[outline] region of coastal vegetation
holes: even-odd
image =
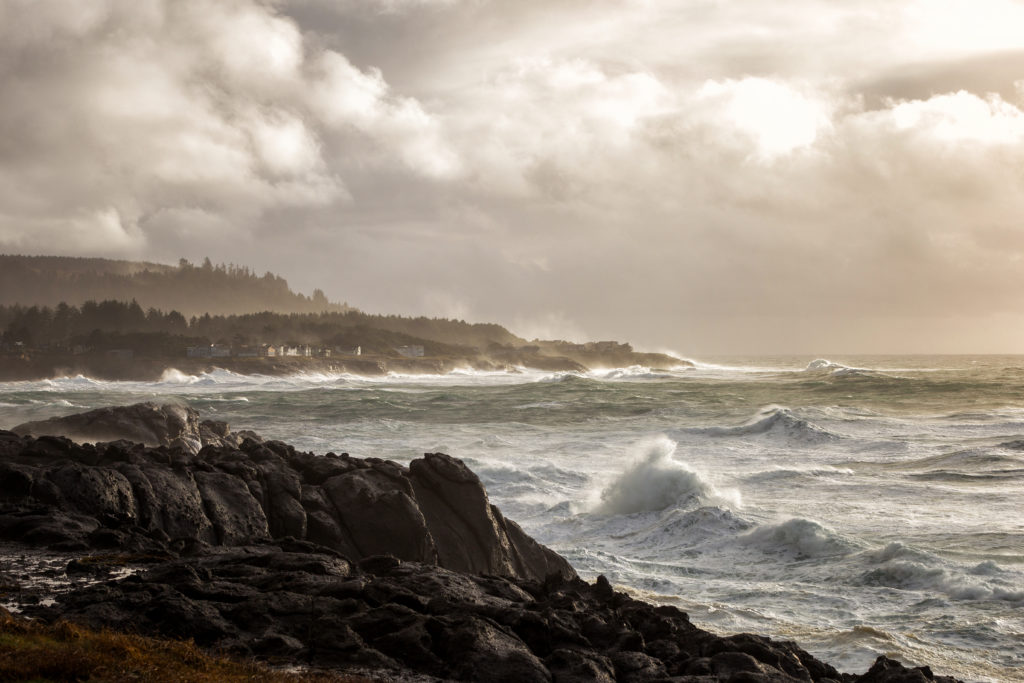
[[[183,258],[176,266],[163,264],[94,258],[42,256],[0,255],[0,305],[55,306],[61,302],[78,306],[90,300],[137,300],[142,306],[179,311],[184,315],[223,314],[268,311],[288,313],[343,312],[351,309],[346,303],[331,303],[320,289],[308,296],[292,291],[284,278],[269,272],[259,275],[246,266],[231,264],[213,264],[208,257],[198,266]]]
[[[50,624],[16,617],[0,607],[0,681],[100,681],[159,680],[198,683],[230,682],[291,683],[310,681],[317,683],[358,683],[367,679],[338,674],[305,672],[301,674],[272,670],[266,666],[213,655],[197,647],[194,642],[153,638],[103,629],[97,630],[64,621]]]
[[[665,354],[635,352],[630,344],[611,341],[576,343],[559,340],[525,340],[499,325],[433,317],[372,314],[353,309],[302,313],[298,312],[201,313],[188,316],[176,309],[145,308],[136,300],[108,299],[77,304],[62,301],[53,306],[18,303],[0,306],[0,380],[42,379],[61,374],[81,374],[104,379],[158,380],[168,368],[200,373],[216,367],[246,374],[282,375],[303,372],[341,372],[376,375],[387,371],[443,373],[462,367],[496,370],[525,367],[551,371],[571,371],[639,365],[662,368],[684,365],[684,361]]]

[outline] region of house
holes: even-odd
[[[588,342],[583,345],[583,350],[590,352],[612,353],[613,352],[632,352],[632,348],[630,344],[613,341],[599,341],[597,342]]]
[[[188,347],[186,353],[187,357],[192,358],[209,358],[211,355],[211,346],[207,345],[202,346],[196,346]]]
[[[424,347],[421,345],[406,345],[395,348],[395,350],[401,355],[405,357],[411,358],[424,357]]]
[[[230,346],[218,344],[215,344],[210,346],[210,357],[229,357],[233,354]]]
[[[232,354],[230,346],[217,344],[189,347],[187,349],[187,357],[194,358],[211,358],[230,357]]]

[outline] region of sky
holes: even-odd
[[[306,294],[316,288],[366,311],[500,322],[525,338],[614,339],[689,356],[772,353],[1024,353],[1024,2],[1011,0],[282,0],[0,0],[0,253],[100,256],[176,263],[179,258],[234,263],[280,274]]]

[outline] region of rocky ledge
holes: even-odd
[[[145,568],[127,578],[106,580],[61,594],[52,606],[22,605],[26,614],[51,620],[64,618],[90,626],[128,629],[147,635],[192,639],[204,646],[279,663],[361,673],[373,678],[399,680],[560,681],[833,681],[869,683],[951,681],[924,668],[911,669],[881,656],[863,676],[841,674],[793,644],[745,634],[722,638],[697,628],[677,608],[652,606],[617,592],[600,576],[593,585],[582,581],[563,558],[534,541],[490,504],[479,479],[458,460],[431,453],[405,467],[388,461],[302,453],[285,444],[232,433],[224,426],[204,441],[198,416],[183,408],[185,419],[156,440],[171,443],[185,432],[206,444],[193,455],[184,438],[174,447],[120,441],[79,445],[65,438],[0,432],[0,538],[28,547],[83,554],[67,564],[67,573],[106,572],[117,562],[145,562]],[[112,409],[105,422],[121,420],[130,411],[177,411],[153,406]]]
[[[465,571],[539,580],[553,573],[570,578],[576,573],[562,557],[537,543],[491,504],[478,477],[458,460],[443,454],[428,454],[405,467],[387,460],[350,458],[348,454],[317,456],[276,441],[264,441],[252,433],[232,433],[225,423],[200,422],[194,409],[140,404],[20,425],[0,436],[0,539],[47,546],[55,550],[117,549],[145,553],[177,552],[197,546],[235,546],[285,537],[313,542],[356,560],[379,554]],[[124,435],[137,440],[168,444],[154,447],[122,440],[83,445],[53,434],[63,429],[72,434]]]

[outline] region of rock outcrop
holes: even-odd
[[[602,576],[593,584],[552,575],[544,582],[458,572],[388,556],[374,556],[357,563],[309,543],[289,540],[215,551],[176,560],[120,581],[93,585],[63,596],[55,607],[29,609],[31,614],[51,620],[60,617],[95,627],[127,628],[147,635],[195,640],[199,645],[278,663],[347,671],[383,680],[461,680],[516,683],[549,682],[636,681],[793,683],[797,682],[888,683],[952,682],[949,678],[933,676],[927,668],[910,669],[883,657],[862,676],[843,675],[790,642],[779,642],[749,634],[720,637],[692,625],[686,614],[671,606],[652,606],[615,591]]]
[[[391,461],[299,452],[284,443],[244,438],[237,447],[223,443],[232,437],[225,426],[215,434],[222,441],[206,445],[194,455],[183,447],[151,447],[125,441],[81,445],[61,436],[31,437],[0,430],[0,539],[70,550],[119,548],[140,553],[176,553],[196,545],[237,546],[287,537],[310,541],[355,559],[384,554],[459,571],[541,580],[553,573],[568,578],[576,574],[563,558],[537,543],[491,505],[479,479],[460,461],[443,454],[427,454],[407,468]],[[181,433],[203,433],[193,414],[135,405],[121,414],[106,408],[105,423],[129,425],[126,416],[143,415],[137,430],[171,443],[182,442]],[[183,418],[173,424],[195,426],[175,430],[163,428],[172,420],[167,416]],[[74,424],[94,424],[83,419]]]
[[[170,446],[196,455],[203,446],[238,447],[245,438],[261,440],[254,432],[231,432],[226,422],[209,420],[201,421],[198,412],[189,407],[172,404],[157,405],[147,402],[132,405],[101,408],[86,412],[25,423],[14,427],[12,431],[21,435],[46,436],[63,436],[79,442],[105,442],[123,440],[150,446]]]

